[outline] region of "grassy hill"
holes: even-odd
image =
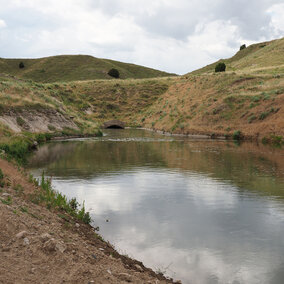
[[[174,75],[168,73],[145,67],[133,64],[124,63],[106,59],[101,59],[90,56],[82,55],[63,55],[59,56],[55,56],[37,59],[6,59],[0,58],[0,73],[12,75],[24,79],[30,79],[36,82],[65,82],[83,80],[108,79],[114,79],[107,74],[111,68],[115,68],[119,70],[120,76],[123,79],[132,78],[137,79],[169,76]],[[20,62],[23,62],[25,67],[21,69],[19,66]]]
[[[50,68],[50,77],[41,74],[41,81],[54,81],[59,75],[63,82],[36,82],[19,78],[25,78],[24,73],[20,77],[17,73],[7,72],[15,76],[0,74],[0,135],[8,135],[9,130],[3,124],[13,126],[14,130],[25,131],[30,127],[28,131],[40,129],[46,131],[63,130],[74,122],[83,133],[88,133],[104,122],[111,119],[119,119],[126,122],[128,126],[138,126],[182,134],[208,134],[214,137],[222,136],[233,137],[234,132],[240,132],[245,138],[260,139],[273,137],[284,141],[284,39],[252,45],[239,52],[233,57],[225,61],[228,67],[227,71],[222,73],[214,73],[215,63],[183,76],[153,78],[116,80],[85,80],[74,64],[72,78],[70,73],[59,72],[53,65],[60,66],[59,61],[66,59],[67,63],[61,65],[71,67],[70,58],[76,62],[78,57],[59,56],[40,60],[47,60],[46,64],[55,61]],[[141,74],[143,67],[103,60],[109,64],[118,64],[121,74]],[[39,61],[35,60],[27,63],[27,68],[23,72],[33,71],[38,76]],[[11,68],[21,72],[18,67],[19,60],[13,60],[8,64]],[[80,66],[90,66],[88,57],[83,56],[87,63]],[[106,64],[99,60],[90,58],[99,64]],[[56,123],[58,117],[61,123]],[[11,67],[12,61],[15,66]]]
[[[228,71],[248,72],[258,74],[271,74],[273,75],[284,72],[284,38],[280,39],[251,45],[244,49],[239,51],[232,57],[228,59],[222,59],[214,63],[202,68],[191,73],[194,74],[199,74],[210,73],[214,72],[216,64],[219,62],[225,62]]]

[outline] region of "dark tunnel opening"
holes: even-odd
[[[107,129],[124,129],[124,128],[118,125],[111,125],[107,127],[105,128]]]

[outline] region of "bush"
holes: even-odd
[[[236,140],[241,140],[242,136],[241,132],[242,131],[238,130],[234,132],[233,135],[233,139]]]
[[[246,48],[246,44],[244,44],[240,46],[240,50],[242,50]]]
[[[19,68],[22,69],[25,67],[24,63],[22,62],[19,63]]]
[[[17,124],[22,127],[23,126],[25,125],[25,121],[20,117],[17,117],[16,120]]]
[[[118,70],[114,68],[113,68],[108,71],[108,75],[115,78],[119,78],[120,75]]]
[[[226,64],[223,62],[221,62],[217,64],[215,68],[215,72],[225,72],[226,68]]]

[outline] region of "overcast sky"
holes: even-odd
[[[0,57],[11,58],[27,57],[32,58],[62,54],[87,54],[99,57],[134,63],[174,73],[183,74],[213,62],[219,59],[232,56],[243,43],[250,44],[256,42],[274,39],[284,36],[284,0],[139,0],[0,0]]]

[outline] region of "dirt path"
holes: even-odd
[[[162,276],[156,274],[139,262],[120,255],[106,242],[99,237],[91,226],[77,222],[71,218],[67,218],[58,212],[52,212],[40,205],[33,204],[26,195],[36,189],[18,169],[6,161],[0,159],[0,167],[5,175],[5,186],[0,189],[0,283],[83,283],[174,283]]]

